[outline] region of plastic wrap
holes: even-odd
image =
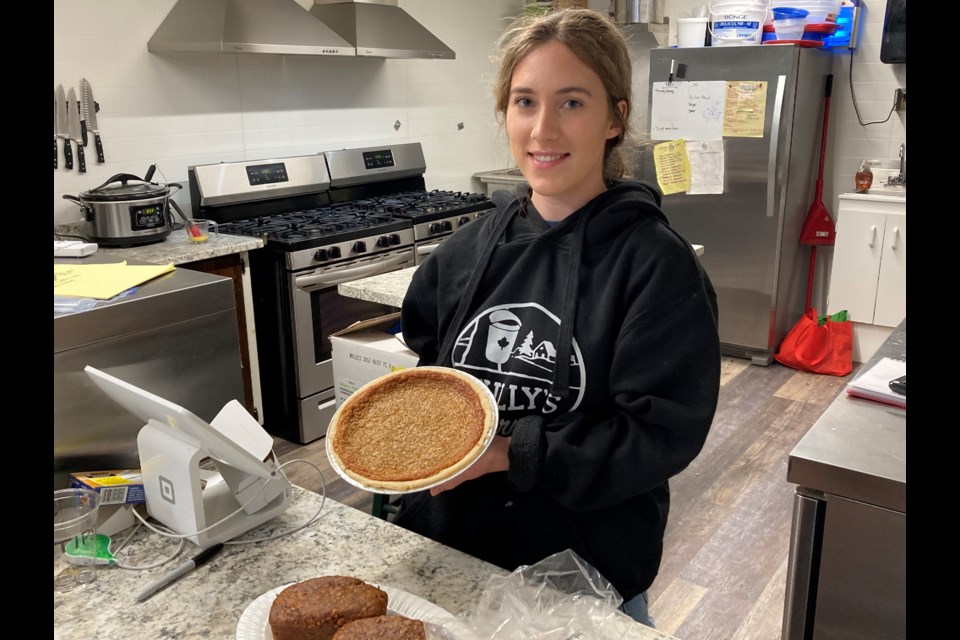
[[[570,549],[548,557],[534,565],[522,566],[509,575],[491,577],[478,600],[473,613],[462,620],[477,640],[567,640],[571,639],[614,640],[646,637],[638,634],[637,623],[618,609],[623,600],[614,587],[596,570]]]
[[[101,301],[93,298],[85,298],[62,296],[54,295],[54,316],[86,311],[93,308],[98,305]]]

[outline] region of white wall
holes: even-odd
[[[421,142],[428,167],[425,176],[428,189],[471,190],[471,174],[505,166],[510,155],[494,119],[490,88],[492,46],[508,18],[519,13],[523,0],[446,1],[442,0],[401,0],[399,5],[455,51],[456,60],[392,60],[294,55],[150,53],[145,45],[173,5],[175,0],[54,0],[54,84],[79,89],[81,77],[89,79],[102,110],[97,114],[107,162],[98,166],[92,141],[86,149],[87,173],[66,170],[60,153],[60,167],[54,174],[54,224],[81,220],[78,207],[61,198],[93,188],[122,171],[143,177],[151,163],[159,165],[156,179],[184,184],[176,201],[188,204],[187,167],[194,164],[311,154],[332,149],[400,142]]]

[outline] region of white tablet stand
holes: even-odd
[[[273,440],[236,399],[228,402],[210,424],[182,407],[87,365],[85,370],[99,388],[114,400],[145,421],[137,439],[148,514],[153,518],[178,533],[203,548],[232,539],[280,514],[289,506],[290,483],[280,470],[272,450]],[[209,458],[214,468],[200,464]],[[219,524],[205,531],[211,525],[222,520]]]

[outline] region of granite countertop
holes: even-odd
[[[804,487],[849,498],[906,514],[906,410],[865,399],[849,396],[844,390],[832,403],[789,455],[787,481]],[[906,319],[904,319],[867,363],[863,365],[857,375],[862,374],[884,357],[906,360]]]
[[[472,614],[474,602],[492,575],[507,575],[506,571],[360,511],[295,486],[288,511],[248,534],[256,539],[294,528],[309,520],[323,504],[320,517],[313,524],[282,538],[253,544],[229,545],[210,561],[142,603],[135,603],[135,594],[199,550],[189,541],[175,560],[159,568],[141,571],[102,567],[96,580],[69,593],[54,593],[54,637],[66,640],[114,640],[118,638],[158,638],[231,640],[237,637],[237,626],[244,611],[257,597],[282,585],[322,575],[348,575],[392,587],[433,603],[457,617]],[[126,546],[116,553],[125,564],[148,565],[173,553],[176,543],[140,527]],[[638,624],[631,624],[625,640],[670,640],[668,636]],[[128,532],[116,533],[114,545],[119,545]],[[257,635],[244,635],[244,640],[261,640]]]
[[[100,247],[95,255],[99,254],[118,260],[134,260],[156,264],[184,264],[212,258],[230,255],[263,247],[265,242],[261,239],[253,237],[211,233],[209,241],[204,243],[193,243],[188,240],[186,233],[182,228],[177,228],[162,241],[144,245],[124,248]],[[54,229],[55,239],[57,234],[82,235],[83,223],[56,225]]]
[[[404,269],[369,277],[338,285],[338,293],[343,296],[400,308],[411,279],[417,267],[412,267]],[[692,245],[697,255],[703,255],[704,251],[703,245]]]

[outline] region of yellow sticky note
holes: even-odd
[[[653,150],[656,170],[657,181],[664,195],[683,192],[690,189],[691,178],[689,162],[686,151],[685,139],[678,139],[655,145]]]
[[[763,137],[766,105],[767,81],[728,81],[725,94],[723,128],[723,137]]]
[[[175,269],[174,264],[162,265],[128,265],[124,262],[101,264],[54,264],[54,295],[107,300],[133,287],[137,286]]]

